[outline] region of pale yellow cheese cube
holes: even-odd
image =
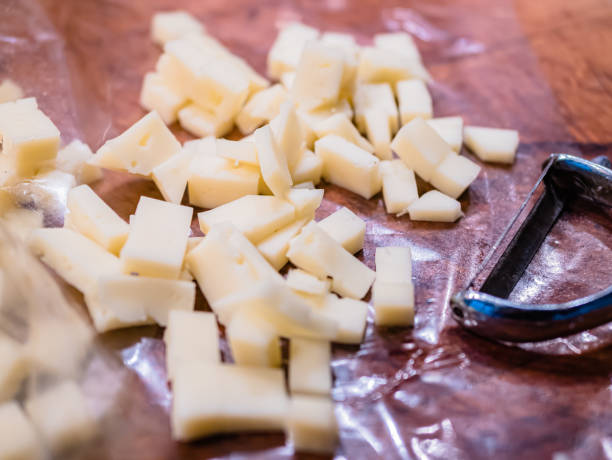
[[[100,168],[89,163],[95,158],[90,148],[85,144],[79,140],[73,140],[71,143],[59,150],[56,159],[56,168],[63,171],[74,175],[79,184],[88,184],[96,181],[102,178],[103,174]]]
[[[166,361],[168,380],[172,381],[181,366],[199,362],[212,363],[219,363],[221,356],[219,346],[219,333],[215,316],[211,312],[194,311],[172,310],[169,314],[167,327],[164,334],[164,340],[166,347]]]
[[[52,165],[57,155],[60,138],[60,132],[50,119],[39,109],[35,97],[0,104],[0,139],[2,143],[2,153],[12,159],[16,173],[21,176],[33,176],[46,166]]]
[[[0,433],[2,433],[2,442],[0,442],[0,458],[4,460],[37,460],[46,458],[43,453],[43,449],[37,435],[35,428],[25,415],[20,406],[15,401],[10,401],[0,405]]]
[[[287,71],[282,74],[280,78],[280,81],[284,88],[288,91],[290,91],[292,86],[295,79],[296,73],[295,71]]]
[[[289,357],[288,374],[289,386],[291,394],[301,393],[302,394],[325,395],[330,395],[332,385],[331,368],[331,348],[329,342],[317,340],[301,338],[291,338],[289,346]]]
[[[398,100],[399,109],[401,124],[403,125],[417,117],[424,119],[430,119],[433,115],[433,108],[432,99],[427,87],[423,81],[419,79],[409,79],[396,82],[396,92]]]
[[[127,240],[121,251],[120,256],[123,272],[127,274],[135,273],[144,276],[163,278],[176,279],[180,274],[189,234],[193,210],[192,208],[142,196],[139,201],[130,228]]]
[[[441,222],[455,222],[463,215],[460,203],[456,200],[436,190],[433,190],[424,194],[407,208],[411,220]]]
[[[318,139],[330,134],[334,134],[339,136],[354,144],[370,153],[374,153],[374,148],[370,142],[362,136],[352,123],[350,119],[344,113],[337,113],[324,120],[320,121],[313,127]]]
[[[380,165],[380,170],[382,178],[383,197],[387,213],[397,214],[403,211],[413,202],[418,199],[418,192],[414,172],[410,169],[400,160],[393,160],[391,161],[383,161]]]
[[[294,71],[298,66],[303,50],[307,42],[317,39],[319,35],[318,30],[300,23],[291,23],[281,29],[267,56],[267,70],[268,74],[271,78],[278,79],[286,72]]]
[[[401,158],[404,163],[424,180],[429,182],[436,168],[449,154],[453,152],[450,146],[440,137],[436,131],[432,128],[422,119],[417,117],[402,127],[393,140],[391,146],[394,152]]]
[[[293,205],[295,209],[295,218],[300,219],[306,217],[314,216],[314,214],[321,204],[324,194],[324,189],[315,189],[293,188],[287,193],[287,201]]]
[[[290,269],[287,275],[286,282],[289,287],[295,291],[307,294],[319,296],[324,296],[328,294],[331,285],[329,280],[322,280],[300,269]]]
[[[479,157],[483,161],[504,163],[509,164],[513,163],[519,143],[519,134],[516,130],[492,128],[472,126],[465,126],[464,131],[465,143],[467,147]]]
[[[285,157],[290,172],[294,171],[304,149],[305,140],[300,121],[292,103],[288,101],[281,106],[279,114],[270,122],[270,127],[272,132],[276,147]]]
[[[241,140],[240,141],[236,141],[224,139],[216,139],[216,151],[217,155],[235,162],[255,166],[259,165],[256,146],[254,142]]]
[[[233,126],[233,119],[217,115],[213,112],[197,105],[194,103],[190,103],[178,111],[178,119],[182,128],[194,135],[200,137],[212,136],[216,137],[220,137],[230,132]]]
[[[115,211],[102,200],[89,186],[84,184],[69,190],[67,197],[67,205],[70,227],[99,244],[111,253],[118,255],[127,238],[129,230],[129,225],[115,213]]]
[[[481,169],[480,166],[463,156],[457,155],[448,155],[436,168],[430,180],[431,184],[439,190],[452,198],[458,198],[469,186],[477,177]]]
[[[277,230],[294,221],[296,213],[293,205],[274,196],[248,195],[208,211],[200,212],[198,216],[200,227],[203,233],[207,234],[214,225],[224,222],[230,222],[252,242],[256,244]]]
[[[347,118],[352,119],[353,117],[353,110],[349,101],[345,98],[339,101],[336,105],[329,107],[325,107],[309,111],[298,108],[297,112],[303,132],[306,148],[312,149],[314,143],[318,138],[315,129],[317,124],[325,120],[331,116],[339,113],[344,114]]]
[[[444,117],[434,118],[426,120],[426,123],[434,129],[440,136],[443,139],[448,143],[455,152],[460,152],[463,142],[463,119],[459,116],[450,116],[448,117]]]
[[[311,220],[313,216],[310,216],[303,219],[298,220],[274,232],[264,239],[257,245],[257,249],[272,266],[277,270],[282,269],[289,260],[286,255],[289,247],[289,243],[294,236],[298,233],[305,224]]]
[[[373,41],[376,48],[392,51],[411,59],[420,60],[421,58],[419,51],[411,35],[405,32],[392,32],[390,33],[374,34]]]
[[[343,74],[340,93],[340,97],[352,97],[353,88],[355,83],[359,61],[359,56],[360,48],[352,35],[335,32],[326,32],[321,35],[319,42],[324,45],[340,52],[343,58]]]
[[[284,198],[291,187],[293,183],[285,154],[279,150],[273,137],[270,126],[266,125],[256,130],[254,134],[254,138],[257,149],[258,156],[261,173],[263,179],[274,195],[280,198]]]
[[[29,398],[25,403],[25,410],[35,427],[51,450],[56,453],[62,452],[69,448],[86,442],[92,439],[97,433],[97,422],[80,388],[73,381],[65,381],[50,388],[41,393]]]
[[[405,326],[412,325],[414,320],[414,287],[411,281],[400,283],[388,283],[377,279],[374,283],[372,290],[372,301],[375,311],[375,324],[378,326]]]
[[[24,93],[22,88],[16,83],[10,79],[4,79],[0,84],[0,104],[8,102],[12,102],[24,97]]]
[[[29,369],[29,364],[22,345],[7,335],[0,333],[0,401],[5,401],[13,397],[17,392]]]
[[[365,126],[366,135],[374,148],[374,152],[378,158],[385,160],[389,160],[392,158],[391,143],[391,131],[384,112],[381,109],[375,108],[366,110],[363,114],[363,118]]]
[[[366,132],[366,124],[365,115],[367,110],[378,110],[383,112],[388,120],[388,124],[393,134],[398,130],[399,122],[398,110],[393,93],[390,85],[386,83],[378,84],[356,84],[353,99],[355,110],[355,121],[358,128],[362,133]]]
[[[191,174],[188,180],[188,191],[190,204],[205,208],[214,208],[246,195],[253,195],[259,192],[260,173],[257,167],[246,165],[235,166],[230,160],[217,156],[199,155],[191,162]]]
[[[116,138],[107,141],[98,150],[93,161],[95,165],[111,169],[124,170],[131,173],[149,176],[154,168],[180,151],[181,145],[167,127],[157,112],[153,111],[142,118]]]
[[[315,142],[315,154],[323,160],[323,178],[329,182],[347,189],[367,199],[379,192],[382,186],[378,168],[380,159],[342,138],[335,135],[328,135]]]
[[[295,395],[290,398],[287,426],[287,435],[296,452],[307,452],[326,455],[333,455],[339,442],[338,428],[334,412],[333,403],[329,397],[300,395]]]
[[[291,241],[287,256],[294,265],[323,279],[328,276],[332,278],[332,289],[341,295],[358,299],[362,298],[366,294],[375,278],[375,273],[345,249],[314,222],[311,222],[303,228],[299,234]]]
[[[191,174],[191,162],[196,154],[197,149],[188,147],[186,143],[182,150],[154,168],[152,172],[152,178],[157,187],[166,201],[177,204],[181,203],[187,184],[188,179]],[[195,142],[207,142],[206,138]]]
[[[177,10],[175,11],[159,12],[153,15],[151,29],[151,33],[153,41],[158,44],[163,46],[167,42],[192,34],[203,34],[206,32],[204,26],[196,18],[186,11]]]
[[[184,143],[182,149],[195,157],[212,156],[216,156],[217,153],[216,148],[216,140],[213,135],[205,138],[191,140]]]
[[[249,366],[279,367],[282,359],[281,356],[280,339],[274,328],[247,310],[240,310],[233,315],[226,329],[226,336],[236,365]]]
[[[236,124],[242,133],[246,134],[251,132],[262,125],[268,122],[278,115],[282,104],[287,100],[288,96],[286,89],[280,83],[253,94],[241,110],[236,119]]]
[[[358,81],[369,83],[388,83],[393,84],[401,80],[405,80],[411,78],[419,78],[425,80],[431,78],[420,61],[421,60],[408,57],[404,54],[392,50],[375,47],[364,47],[361,51],[357,77]]]
[[[337,322],[338,326],[336,334],[331,340],[332,342],[346,344],[358,344],[362,342],[367,323],[368,303],[359,300],[348,298],[339,298],[334,294],[328,294],[322,303],[314,308],[317,312],[326,317]]]
[[[341,244],[344,249],[353,254],[361,250],[364,242],[366,227],[366,223],[346,207],[342,207],[322,220],[318,222],[319,227],[329,235],[336,241]]]
[[[227,364],[192,363],[178,367],[173,384],[173,402],[170,418],[173,440],[187,441],[215,434],[244,431],[261,431],[282,430],[285,424],[288,402],[285,389],[284,374],[281,369]]]
[[[140,105],[148,111],[156,111],[167,125],[169,125],[177,121],[178,111],[188,102],[184,95],[174,91],[172,87],[166,83],[160,75],[156,73],[150,72],[145,75],[140,95]]]
[[[386,283],[401,283],[410,282],[412,277],[412,257],[410,247],[377,247],[375,252],[376,274],[376,279]]]
[[[309,150],[304,150],[301,155],[296,165],[292,174],[292,178],[294,183],[312,182],[315,186],[320,183],[323,166],[323,162],[322,159]]]

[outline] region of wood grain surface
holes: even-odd
[[[607,0],[437,0],[431,1],[353,0],[302,1],[196,0],[3,0],[0,9],[0,49],[0,76],[13,75],[61,128],[66,140],[78,136],[96,148],[144,115],[137,102],[143,74],[153,68],[161,50],[149,40],[150,18],[155,11],[183,7],[204,22],[209,32],[264,73],[266,54],[281,23],[297,19],[321,29],[353,33],[361,44],[369,44],[372,34],[388,30],[406,30],[414,34],[434,81],[431,86],[436,116],[461,114],[466,123],[518,129],[522,138],[515,166],[488,165],[461,201],[465,216],[456,224],[421,223],[386,215],[381,196],[366,200],[336,187],[325,184],[325,200],[316,217],[322,218],[340,206],[348,206],[367,221],[366,247],[359,256],[371,267],[376,246],[409,244],[413,248],[417,313],[414,329],[377,330],[370,324],[362,347],[334,347],[334,396],[341,435],[337,458],[502,459],[547,459],[558,451],[578,459],[605,458],[612,453],[612,327],[605,326],[575,337],[517,348],[489,342],[461,330],[450,318],[447,300],[470,276],[540,173],[540,165],[550,152],[564,152],[591,157],[612,152],[612,4]],[[75,457],[93,459],[292,458],[282,433],[222,436],[185,445],[170,440],[168,414],[171,395],[165,383],[164,348],[158,327],[113,332],[100,338],[109,360],[94,360],[87,369],[86,390],[108,404],[104,439]],[[609,216],[578,204],[570,209],[547,240],[513,295],[526,303],[573,298],[597,291],[612,282],[612,227]],[[125,219],[135,210],[139,194],[162,198],[152,182],[125,174],[107,172],[94,189]],[[174,131],[182,141],[190,137],[175,125]],[[200,294],[197,308],[208,308]],[[80,302],[78,293],[66,290]]]

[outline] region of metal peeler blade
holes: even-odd
[[[565,154],[552,154],[544,165],[542,174],[515,215],[483,261],[466,288],[455,294],[450,301],[453,316],[462,326],[479,335],[495,340],[509,342],[536,342],[569,335],[612,321],[612,286],[592,295],[561,304],[528,305],[511,302],[507,299],[568,202],[579,197],[605,208],[612,208],[612,166],[606,157],[599,157],[592,161]],[[487,266],[542,182],[545,190],[535,204],[479,289],[474,288],[477,277]]]

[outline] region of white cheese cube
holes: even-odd
[[[343,74],[340,95],[342,97],[351,97],[356,78],[359,61],[359,56],[360,48],[357,44],[353,36],[348,34],[332,32],[323,33],[319,42],[324,45],[338,51],[342,54],[344,63]]]
[[[244,106],[236,118],[236,124],[241,132],[245,134],[252,132],[257,128],[271,120],[279,114],[281,106],[288,98],[287,92],[282,85],[276,84],[253,95]]]
[[[516,130],[492,128],[470,126],[466,126],[464,130],[465,142],[466,146],[479,157],[483,161],[504,163],[509,164],[513,163],[514,161],[519,142],[519,134]]]
[[[53,164],[57,154],[60,140],[60,132],[50,119],[39,109],[35,97],[0,104],[0,138],[2,142],[2,153],[11,158],[16,169],[16,173],[21,176],[33,176],[46,166]]]
[[[166,347],[166,361],[168,380],[173,380],[180,366],[198,362],[215,363],[220,362],[219,335],[216,319],[213,313],[200,311],[171,310],[169,314],[167,327],[164,334],[164,340]]]
[[[436,168],[446,157],[452,150],[450,146],[438,135],[436,131],[420,118],[415,118],[410,122],[403,126],[396,135],[391,145],[392,148],[406,165],[426,181],[430,180]]]
[[[99,244],[111,253],[118,255],[127,238],[129,230],[129,225],[115,213],[113,209],[109,206],[87,185],[81,185],[70,190],[67,196],[67,208],[69,212],[68,216],[70,223],[70,227]]]
[[[97,423],[80,388],[73,381],[66,381],[26,400],[25,405],[26,412],[47,445],[53,452],[57,453],[90,440],[97,434]]]
[[[330,134],[334,134],[339,136],[354,144],[370,153],[374,153],[374,148],[371,143],[362,136],[352,123],[350,119],[343,113],[338,113],[328,118],[317,123],[313,128],[318,139]]]
[[[214,137],[215,136],[205,137],[206,138],[197,139],[185,142],[182,149],[195,157],[212,156],[216,156],[216,141]]]
[[[27,375],[29,368],[29,364],[25,353],[21,344],[11,338],[7,335],[0,333],[0,401],[5,401],[13,397],[17,392],[23,380]]]
[[[295,207],[295,218],[297,219],[314,216],[316,209],[318,209],[321,204],[324,194],[324,189],[314,189],[292,188],[287,195],[287,200]]]
[[[331,285],[329,280],[322,280],[300,269],[290,269],[287,275],[286,282],[289,287],[295,291],[316,296],[324,296],[328,294]]]
[[[260,173],[257,167],[246,165],[235,166],[230,160],[216,156],[200,155],[193,159],[191,166],[191,174],[188,180],[189,203],[193,205],[205,208],[214,208],[239,198],[243,196],[257,194],[259,190]]]
[[[25,415],[19,405],[14,400],[0,405],[0,431],[3,435],[0,445],[0,458],[4,460],[39,460],[45,458],[42,447],[38,438],[35,428]]]
[[[413,324],[414,316],[414,287],[411,281],[400,283],[388,283],[377,279],[374,283],[372,290],[372,301],[375,311],[375,324],[378,326],[405,326]]]
[[[131,173],[149,176],[154,168],[180,151],[181,145],[170,131],[156,112],[150,112],[117,137],[107,141],[98,150],[94,160],[95,165],[111,169],[124,170]]]
[[[183,147],[182,150],[154,168],[152,172],[152,178],[157,187],[166,201],[177,204],[181,203],[187,184],[188,179],[191,174],[191,163],[196,153],[196,149]],[[205,139],[200,141],[206,141]]]
[[[436,190],[433,190],[426,193],[408,207],[408,211],[411,220],[442,222],[453,222],[457,220],[463,215],[460,203],[456,200]]]
[[[392,51],[414,60],[420,60],[421,58],[419,51],[411,35],[404,32],[394,32],[390,33],[386,33],[374,35],[373,41],[376,48]]]
[[[304,150],[301,155],[296,165],[292,174],[293,183],[311,182],[315,185],[320,183],[323,165],[322,159],[309,150]]]
[[[349,119],[353,119],[353,110],[349,101],[345,98],[342,98],[336,105],[329,107],[325,107],[309,111],[298,108],[297,112],[306,144],[306,147],[311,149],[318,137],[317,136],[315,130],[317,124],[336,114],[342,113]]]
[[[290,172],[294,171],[304,149],[304,145],[305,141],[300,122],[293,105],[291,102],[286,102],[281,106],[279,114],[269,123],[271,128],[276,147],[285,157]]]
[[[378,158],[385,160],[390,160],[392,157],[391,146],[391,131],[384,112],[379,109],[375,108],[366,110],[363,115],[363,119],[365,124],[365,129],[367,137],[374,147],[374,152]]]
[[[403,125],[417,117],[424,119],[430,119],[433,115],[433,106],[431,96],[424,82],[418,79],[409,79],[396,82],[396,92],[398,101],[401,124]]]
[[[307,42],[318,39],[319,31],[311,27],[298,23],[291,23],[283,28],[279,33],[275,41],[269,51],[267,59],[267,70],[268,74],[271,78],[278,79],[286,72],[294,71],[298,66],[302,52]]]
[[[318,222],[319,227],[323,230],[349,252],[354,254],[362,249],[364,241],[366,228],[366,223],[346,207],[342,207],[322,220]]]
[[[257,149],[261,175],[265,183],[270,189],[274,195],[280,198],[284,198],[293,184],[291,175],[288,167],[286,155],[279,150],[273,137],[270,126],[267,125],[257,129],[254,133],[254,138]]]
[[[410,247],[377,247],[375,252],[376,274],[376,279],[386,283],[399,283],[410,282],[412,277],[412,259]]]
[[[403,211],[413,202],[418,199],[418,192],[414,172],[410,169],[400,160],[393,160],[391,161],[385,161],[381,162],[380,167],[382,182],[383,196],[387,213],[397,214]]]
[[[455,152],[460,152],[463,142],[463,119],[459,116],[450,116],[448,117],[444,117],[434,118],[426,120],[426,123],[434,129],[439,135],[443,139],[448,143]]]
[[[142,196],[137,206],[127,240],[120,254],[123,272],[127,274],[136,273],[142,276],[176,279],[180,273],[189,235],[193,209],[189,207],[175,204]]]
[[[218,156],[240,163],[255,166],[259,165],[257,154],[257,150],[254,142],[241,140],[239,141],[235,141],[224,139],[216,139],[216,152]]]
[[[224,223],[212,227],[202,242],[187,254],[187,266],[196,279],[201,290],[209,304],[213,304],[224,297],[248,288],[264,279],[272,279],[281,282],[282,278],[245,236],[229,223]]]
[[[282,370],[262,367],[240,366],[228,364],[192,363],[179,368],[173,382],[173,401],[170,419],[173,439],[183,441],[193,440],[205,436],[223,433],[245,431],[260,431],[281,430],[285,424],[288,403],[285,389],[284,374]]]
[[[178,111],[178,117],[181,127],[195,136],[200,137],[205,137],[210,136],[219,137],[223,136],[232,130],[233,124],[233,119],[219,116],[212,112],[193,103],[191,103]]]
[[[280,339],[274,328],[269,325],[247,310],[240,310],[233,315],[226,329],[226,337],[231,350],[234,361],[237,365],[247,366],[280,367],[281,361],[281,356]]]
[[[280,81],[283,86],[287,91],[291,91],[292,86],[295,79],[296,73],[295,71],[289,71],[283,73],[280,78]]]
[[[299,62],[291,89],[292,98],[297,105],[307,110],[316,109],[323,106],[335,105],[338,100],[343,79],[344,59],[342,53],[332,47],[328,47],[318,42],[310,42],[305,45]]]
[[[297,235],[303,226],[312,219],[312,215],[306,218],[298,220],[276,231],[260,242],[257,246],[257,248],[267,261],[277,270],[283,268],[288,261],[286,254],[289,248],[289,244],[292,238]]]
[[[290,397],[289,410],[287,426],[287,434],[296,452],[309,452],[318,454],[333,455],[338,444],[338,428],[334,413],[333,403],[329,397],[298,395]]]
[[[331,368],[331,348],[329,342],[302,338],[291,338],[289,346],[289,357],[288,374],[289,386],[291,394],[297,393],[319,395],[330,395],[332,384]]]
[[[97,282],[100,277],[120,273],[121,265],[118,258],[88,238],[72,230],[64,228],[41,228],[33,231],[29,241],[29,246],[35,254],[41,257],[42,261],[52,268],[68,283],[83,293],[87,293],[96,287]]]
[[[207,234],[214,225],[224,222],[230,222],[252,242],[256,244],[274,232],[295,220],[295,208],[289,203],[274,196],[248,195],[210,210],[198,213],[198,219],[202,232]]]
[[[323,160],[323,178],[329,182],[347,189],[367,199],[379,192],[382,186],[378,168],[380,160],[373,155],[342,138],[335,135],[328,135],[315,142],[315,154]]]
[[[187,103],[187,99],[182,94],[175,92],[170,85],[166,84],[162,77],[156,73],[150,72],[145,75],[140,95],[140,105],[145,109],[149,111],[156,111],[166,124],[170,125],[177,120],[178,111]]]
[[[481,170],[480,166],[463,156],[457,155],[448,155],[436,168],[430,180],[432,185],[445,194],[453,198],[458,198],[469,186],[476,178]]]
[[[341,295],[358,299],[362,298],[366,294],[375,278],[374,272],[345,249],[314,222],[311,222],[302,229],[300,233],[291,242],[287,256],[294,265],[323,279],[328,276],[332,278],[332,289]]]
[[[153,41],[158,44],[163,46],[167,42],[192,34],[203,34],[206,32],[204,26],[194,17],[186,11],[176,10],[178,11],[159,12],[153,15],[151,29],[151,33]]]
[[[380,84],[357,84],[354,91],[353,100],[355,108],[355,121],[358,128],[362,133],[367,131],[366,126],[365,115],[367,110],[378,110],[383,111],[388,120],[388,124],[393,134],[398,130],[399,120],[398,111],[390,84],[384,83]]]
[[[72,142],[58,151],[56,162],[56,168],[67,173],[74,175],[79,184],[88,184],[96,181],[102,178],[102,172],[100,168],[89,163],[95,158],[90,148],[85,144],[79,140],[73,140]]]
[[[426,80],[430,78],[428,74],[419,59],[410,58],[393,50],[371,47],[364,47],[361,51],[357,77],[358,81],[369,83],[387,83],[394,84],[398,81],[414,78]]]
[[[22,88],[18,84],[13,81],[9,79],[4,79],[0,84],[0,104],[8,102],[12,102],[23,98],[24,94]]]
[[[317,312],[326,317],[337,322],[338,326],[337,332],[335,336],[331,341],[344,344],[358,344],[362,342],[367,322],[368,303],[362,301],[349,298],[340,298],[333,294],[328,294],[321,305],[315,308]]]

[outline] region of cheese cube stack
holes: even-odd
[[[375,323],[380,326],[400,326],[413,324],[414,314],[414,287],[411,279],[412,275],[411,252],[409,247],[378,247],[375,254],[376,264],[376,280],[373,287],[373,303],[375,311]]]
[[[43,447],[39,439],[35,428],[32,423],[26,416],[20,406],[15,401],[10,401],[0,405],[0,433],[4,433],[0,445],[0,459],[20,459],[37,460],[45,458]]]
[[[519,136],[518,132],[514,130],[482,127],[470,126],[465,126],[464,133],[466,146],[478,156],[483,161],[503,163],[509,164],[513,163],[519,142]]]

